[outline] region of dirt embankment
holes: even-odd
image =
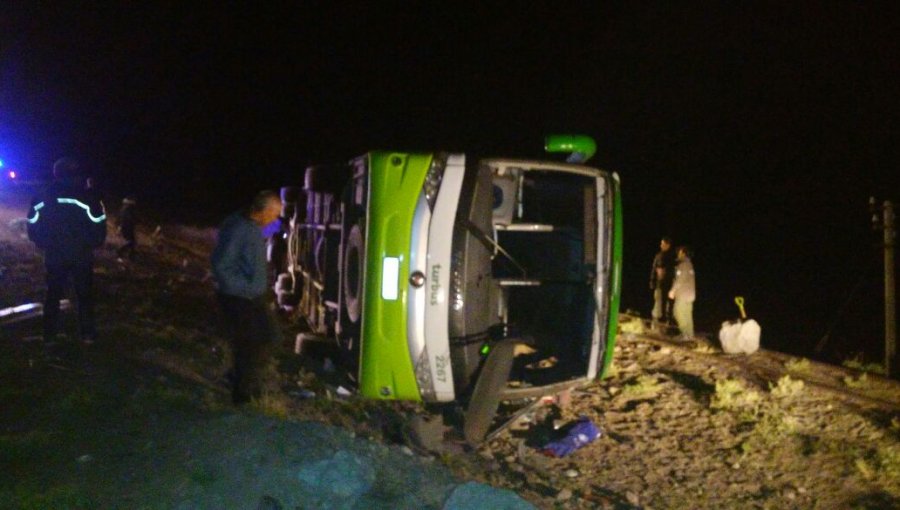
[[[459,479],[476,480],[513,491],[540,508],[900,508],[900,385],[880,377],[767,352],[742,357],[725,355],[706,343],[681,344],[645,334],[637,321],[624,320],[611,376],[572,393],[567,406],[540,406],[474,452],[443,446],[429,452],[407,442],[410,421],[426,412],[416,405],[375,403],[337,396],[338,379],[322,369],[322,360],[291,355],[289,341],[271,370],[271,393],[243,413],[233,414],[223,379],[228,363],[227,343],[217,329],[203,250],[166,242],[177,231],[164,229],[155,246],[144,245],[134,264],[118,265],[110,249],[101,253],[97,274],[102,339],[89,349],[65,338],[50,346],[35,338],[40,326],[32,320],[4,326],[0,350],[0,472],[14,474],[0,481],[0,502],[23,508],[217,508],[215,501],[234,508],[253,508],[258,504],[327,508],[328,501],[257,487],[249,481],[270,478],[288,488],[306,460],[334,459],[344,444],[356,455],[371,452],[378,468],[365,504],[386,508],[439,508]],[[2,217],[0,264],[5,268],[3,306],[40,297],[41,259]],[[586,415],[603,431],[599,439],[564,458],[548,458],[538,448],[553,435],[553,423],[564,423]],[[291,425],[304,420],[333,425],[345,430],[324,440],[316,427]],[[316,444],[301,446],[294,441],[305,434]],[[143,233],[146,244],[152,242],[152,229]],[[285,324],[286,337],[298,328]]]
[[[543,427],[526,423],[521,430],[502,435],[481,452],[496,469],[487,480],[517,480],[521,493],[535,492],[557,497],[557,502],[572,508],[632,506],[651,508],[900,508],[900,385],[877,376],[762,351],[749,356],[729,356],[704,342],[681,343],[642,333],[620,334],[612,376],[573,395],[571,405],[562,411],[563,422],[586,415],[605,431],[602,438],[565,459],[548,459],[523,446]],[[623,327],[639,332],[644,328],[624,318]]]

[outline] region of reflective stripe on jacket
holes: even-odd
[[[106,237],[106,216],[102,203],[94,194],[71,183],[58,182],[53,185],[43,194],[33,200],[28,213],[28,222],[27,229],[29,238],[44,252],[45,262],[49,265],[73,262],[85,262],[93,260],[92,249],[102,246]]]

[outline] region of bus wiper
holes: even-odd
[[[457,224],[460,224],[489,250],[495,250],[500,253],[518,269],[521,271],[523,278],[527,278],[527,270],[508,252],[493,239],[493,237],[488,235],[470,220],[466,218],[461,220],[458,219]]]

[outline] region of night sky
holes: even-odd
[[[806,355],[833,324],[832,334],[820,358],[845,358],[858,351],[879,362],[883,343],[881,259],[867,208],[868,196],[900,201],[900,88],[900,9],[891,3],[836,2],[694,2],[673,7],[672,2],[511,2],[500,8],[450,2],[303,2],[292,8],[199,8],[188,2],[123,7],[106,11],[6,5],[0,19],[0,160],[44,172],[58,156],[71,153],[89,164],[109,197],[132,193],[149,208],[170,210],[196,222],[212,221],[239,204],[251,190],[302,181],[302,169],[310,162],[341,161],[375,148],[464,151],[473,156],[541,157],[543,136],[554,132],[589,133],[599,142],[594,164],[621,175],[626,218],[624,306],[649,313],[648,270],[661,234],[694,247],[699,296],[694,311],[699,330],[716,333],[722,320],[736,316],[732,296],[744,294],[750,314],[763,325],[763,346]]]

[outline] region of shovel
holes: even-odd
[[[723,323],[719,333],[719,338],[724,352],[731,354],[743,353],[746,354],[751,354],[759,349],[759,345],[761,330],[760,325],[753,319],[748,320],[744,307],[744,299],[741,295],[734,298],[740,312],[740,318],[735,321],[727,321]]]

